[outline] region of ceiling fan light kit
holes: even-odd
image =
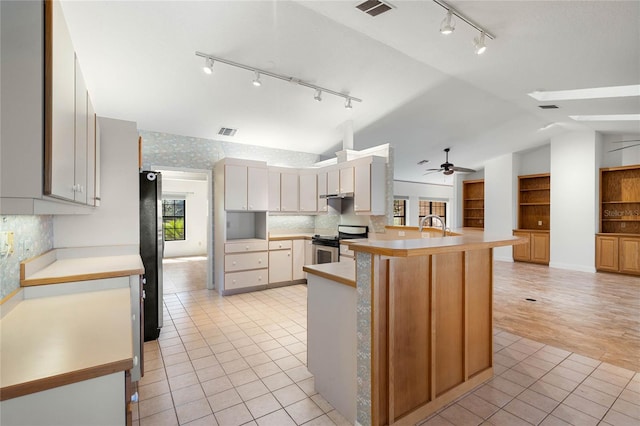
[[[314,99],[318,101],[322,101],[322,92],[327,93],[345,99],[345,104],[344,106],[347,110],[352,108],[352,101],[361,102],[363,100],[348,94],[339,92],[307,82],[295,77],[287,76],[275,73],[225,59],[196,51],[196,56],[205,58],[205,64],[202,70],[210,76],[213,72],[213,65],[216,61],[238,68],[244,69],[252,72],[256,75],[252,83],[256,87],[263,85],[259,77],[266,76],[296,84],[302,86],[310,88],[315,90]]]
[[[454,15],[462,21],[478,31],[481,34],[474,38],[473,42],[476,54],[479,55],[483,54],[487,48],[485,38],[495,39],[495,37],[480,26],[454,9],[442,0],[434,0],[432,1],[445,9],[447,13],[440,26],[440,30],[441,34],[448,35],[453,33],[455,29],[455,21],[452,20]]]

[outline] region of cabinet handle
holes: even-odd
[[[262,279],[262,278],[260,275],[258,278],[258,281],[261,281]]]
[[[137,366],[139,361],[138,362],[138,358],[139,357],[135,356],[133,358],[133,365],[136,366]]]
[[[235,278],[234,280],[233,278],[232,283],[235,284],[236,282]]]
[[[249,250],[249,246],[247,246],[246,245],[245,250]]]
[[[236,261],[233,261],[232,264],[234,266],[236,266]]]
[[[260,260],[259,258],[258,263],[261,264],[262,262],[261,258]]]
[[[250,205],[249,208],[251,211],[253,209],[253,205]]]
[[[243,206],[242,209],[245,210],[248,208],[245,206]]]
[[[292,256],[291,255],[291,253],[287,253],[288,257]]]

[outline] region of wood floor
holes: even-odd
[[[518,262],[513,263],[496,261],[494,265],[494,326],[520,336],[613,364],[640,373],[640,278],[616,274],[568,271],[545,266]],[[535,302],[525,300],[531,297]]]

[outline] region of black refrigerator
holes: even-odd
[[[140,253],[144,266],[145,271],[143,283],[144,301],[143,319],[144,323],[144,341],[157,340],[163,323],[163,271],[162,264],[164,247],[163,228],[162,195],[161,173],[153,171],[140,171]]]

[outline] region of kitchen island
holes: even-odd
[[[492,278],[493,248],[523,243],[520,238],[509,236],[492,236],[483,232],[466,232],[458,229],[455,236],[396,240],[370,240],[366,243],[349,244],[356,254],[355,271],[356,295],[355,318],[356,375],[357,386],[354,410],[357,422],[363,425],[414,424],[493,376],[492,344]],[[318,271],[319,265],[304,267],[309,276],[309,311],[313,312],[316,302],[311,286],[323,284],[315,279],[328,271]],[[310,369],[314,358],[314,347],[310,344],[308,350]],[[310,342],[314,340],[311,316],[307,335]],[[317,389],[327,400],[336,399]],[[316,375],[316,384],[325,381]]]

